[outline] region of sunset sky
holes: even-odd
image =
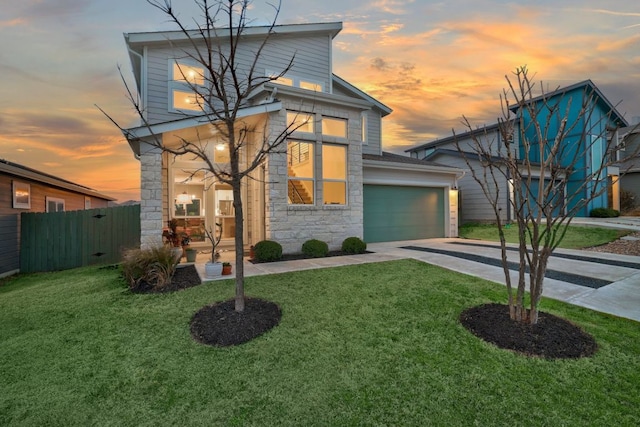
[[[494,123],[500,112],[499,95],[506,82],[504,76],[525,63],[550,89],[591,78],[630,123],[640,112],[640,5],[627,0],[559,0],[549,1],[451,0],[439,2],[423,0],[283,0],[279,24],[343,21],[343,30],[334,40],[334,72],[395,110],[384,121],[384,149],[399,153],[412,145],[451,135],[451,128],[461,129],[460,119],[463,114],[478,125]],[[142,0],[23,0],[3,3],[0,13],[0,157],[101,191],[122,201],[139,198],[139,164],[120,133],[93,104],[97,104],[127,128],[137,124],[116,68],[119,63],[130,81],[131,69],[122,33],[174,29],[161,14]],[[250,15],[256,25],[266,24],[273,16],[273,9],[262,0],[255,0]],[[192,0],[178,0],[173,3],[187,21],[198,16]]]

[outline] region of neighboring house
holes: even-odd
[[[0,249],[0,277],[17,272],[19,268],[20,216],[21,212],[56,212],[107,207],[108,202],[115,199],[84,186],[14,163],[0,159],[0,240],[4,243]]]
[[[585,178],[592,175],[592,170],[596,172],[606,155],[606,141],[613,136],[614,130],[628,124],[590,79],[545,95],[550,105],[560,102],[559,112],[567,112],[567,123],[576,123],[575,132],[569,135],[563,143],[568,147],[575,147],[572,143],[584,137],[583,131],[588,132],[587,136],[593,144],[589,152],[577,154],[578,160],[572,171],[564,180],[564,194],[572,195],[567,200],[567,208],[571,209],[578,200],[589,198],[588,194],[591,188],[583,185]],[[461,219],[461,223],[495,221],[495,215],[465,162],[461,151],[465,152],[473,170],[482,177],[484,167],[477,154],[471,149],[474,138],[480,141],[487,147],[491,147],[491,152],[497,154],[493,148],[503,144],[498,124],[488,126],[424,144],[406,150],[414,158],[423,159],[458,167],[468,170],[465,177],[459,180]],[[520,137],[521,133],[531,143],[529,157],[532,164],[540,161],[538,151],[536,137],[531,126],[532,120],[525,112],[512,108],[515,115],[513,139],[510,143],[513,151],[519,160],[524,157],[524,147]],[[588,216],[591,210],[598,207],[612,207],[619,210],[619,198],[618,167],[609,166],[606,172],[608,176],[608,187],[601,196],[595,198],[576,212],[578,216]],[[513,191],[507,178],[498,174],[495,187],[499,192],[499,204],[502,220],[509,221],[514,219],[510,201],[513,200]],[[581,116],[580,110],[590,95],[592,102],[590,114]],[[562,166],[566,166],[574,157],[575,151],[566,150]],[[549,125],[548,135],[552,138],[556,134],[558,123],[554,120]],[[547,118],[544,107],[538,107],[539,117]],[[534,103],[542,103],[542,96],[528,101]],[[533,188],[541,176],[532,176]],[[460,147],[460,151],[456,147],[456,140]]]
[[[334,74],[332,60],[332,41],[342,28],[342,23],[277,25],[255,68],[266,76],[277,74],[294,58],[293,65],[284,77],[263,86],[240,112],[238,119],[265,131],[267,135],[279,135],[293,120],[306,123],[294,133],[279,152],[271,153],[264,164],[244,183],[243,196],[245,214],[244,241],[250,245],[267,238],[279,242],[287,253],[300,251],[303,242],[312,238],[326,241],[332,249],[339,248],[345,237],[358,236],[367,242],[457,236],[457,197],[449,197],[461,170],[382,152],[381,119],[392,111],[386,106]],[[229,161],[229,154],[206,118],[188,102],[190,94],[184,82],[185,69],[202,74],[202,66],[184,59],[184,35],[179,32],[125,33],[143,110],[150,125],[129,129],[124,132],[133,151],[141,163],[141,243],[143,247],[160,244],[163,227],[172,219],[178,219],[179,231],[190,233],[193,243],[204,242],[203,230],[218,222],[223,225],[223,243],[232,243],[235,234],[231,187],[216,181],[201,169],[202,164],[186,156],[175,158],[152,146],[154,138],[160,138],[164,145],[175,144],[179,137],[190,140],[207,135],[213,161],[223,164]],[[254,48],[268,33],[269,27],[249,27],[245,31],[237,53],[239,58],[251,57]],[[258,133],[248,143],[247,152],[251,153],[262,134]]]
[[[619,167],[621,173],[620,186],[622,190],[628,191],[633,194],[635,206],[640,206],[640,118],[636,118],[635,124],[618,130],[617,135],[619,143],[625,148],[620,152],[619,160],[622,160]]]

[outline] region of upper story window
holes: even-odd
[[[299,132],[314,133],[314,115],[312,114],[293,111],[287,111],[287,124],[289,127],[289,129]]]
[[[287,86],[298,87],[302,89],[319,92],[324,92],[324,86],[321,82],[306,78],[287,74],[287,75],[279,77],[272,82],[275,83],[285,85]],[[275,76],[278,74],[267,70],[267,75],[271,76]]]
[[[180,60],[170,60],[169,67],[169,110],[175,112],[201,112],[204,107],[204,100],[199,93],[199,89],[204,87],[205,83],[205,71],[204,67]]]
[[[347,125],[348,121],[345,119],[326,117],[322,117],[322,134],[326,136],[331,136],[343,138],[347,138]]]

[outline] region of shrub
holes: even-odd
[[[629,212],[633,211],[636,206],[635,201],[635,197],[633,192],[623,189],[622,189],[620,193],[620,206],[622,212]]]
[[[618,217],[620,214],[620,212],[614,209],[610,208],[596,208],[590,211],[590,217],[607,218]]]
[[[365,253],[367,245],[360,238],[356,237],[347,237],[342,243],[341,249],[344,253],[351,254],[361,254]]]
[[[254,246],[254,250],[255,260],[259,262],[265,262],[276,261],[282,258],[282,247],[278,242],[268,240],[264,240],[259,242]]]
[[[171,247],[167,245],[146,249],[133,249],[125,252],[122,265],[123,275],[130,289],[135,290],[142,288],[162,289],[170,284],[177,264]]]
[[[316,239],[312,239],[303,243],[302,247],[302,251],[304,255],[315,258],[326,257],[329,251],[327,243]]]

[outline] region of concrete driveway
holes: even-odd
[[[543,296],[618,316],[640,321],[640,257],[573,250],[557,249],[549,260],[548,271],[544,285]],[[503,284],[505,279],[502,267],[499,245],[490,242],[465,239],[428,239],[424,240],[378,243],[370,244],[368,248],[374,252],[400,258],[412,258],[459,272],[479,277]],[[517,261],[517,251],[509,251],[508,260]],[[517,280],[517,272],[512,270],[511,274],[512,280]],[[510,245],[514,250],[516,245]]]

